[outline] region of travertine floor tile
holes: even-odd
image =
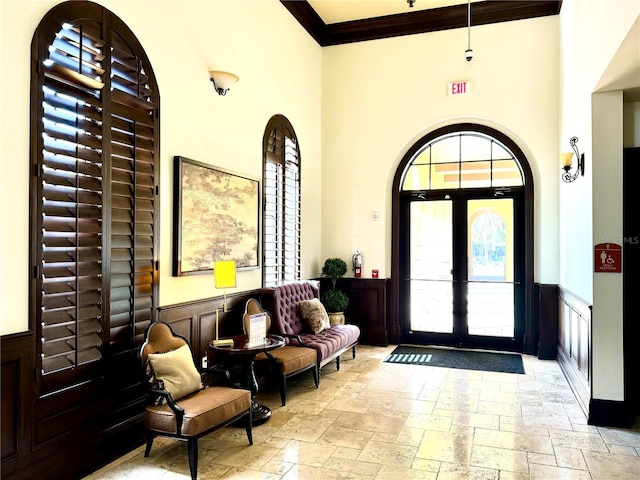
[[[424,434],[423,439],[418,449],[416,457],[426,459],[465,465],[469,465],[469,461],[473,439],[472,435],[460,434],[449,432],[428,431]]]
[[[554,455],[554,451],[551,438],[547,436],[518,434],[517,433],[476,428],[473,441],[474,445],[490,446],[492,447],[517,450],[539,454]]]
[[[287,444],[284,448],[271,457],[274,460],[294,464],[300,464],[316,466],[323,466],[324,464],[334,451],[335,447],[331,445],[324,445],[312,442],[292,441]]]
[[[499,470],[474,467],[466,465],[443,463],[438,474],[438,480],[499,480]]]
[[[593,480],[609,480],[613,479],[620,480],[637,480],[640,476],[640,457],[632,457],[624,455],[610,454],[606,454],[602,452],[585,451],[584,454],[588,469]]]
[[[393,444],[382,442],[370,441],[358,457],[358,461],[389,465],[397,465],[406,467],[410,467],[416,452],[417,448],[409,446]]]
[[[375,479],[375,476],[362,474],[353,472],[345,472],[340,470],[302,465],[296,465],[282,477],[282,480],[371,480]]]
[[[316,443],[350,448],[360,450],[364,448],[373,435],[373,432],[357,429],[347,428],[331,425],[321,436]]]
[[[587,471],[579,470],[574,470],[565,468],[536,464],[532,464],[530,471],[530,480],[548,480],[552,479],[565,480],[591,480],[592,478]],[[610,479],[614,477],[606,477]]]
[[[494,468],[515,472],[529,472],[529,466],[526,452],[484,446],[474,445],[471,452],[470,464],[477,467]]]
[[[369,414],[362,414],[346,412],[340,415],[335,421],[333,425],[338,427],[376,432],[398,434],[402,428],[404,423],[403,418],[381,416]]]
[[[289,381],[287,405],[281,407],[278,388],[269,386],[258,391],[258,400],[272,408],[273,414],[269,421],[253,429],[254,445],[249,447],[244,428],[225,427],[199,440],[199,479],[208,480],[536,480],[640,480],[640,425],[634,429],[606,428],[589,425],[557,363],[524,355],[525,375],[507,374],[382,363],[395,346],[373,347],[361,345],[354,360],[349,353],[344,355],[339,372],[334,363],[324,366],[319,389],[315,388],[311,375],[303,374]],[[190,480],[186,442],[157,437],[149,457],[145,458],[143,445],[89,476],[84,480]]]
[[[417,470],[404,467],[399,467],[395,465],[382,465],[378,474],[375,478],[375,480],[437,480],[437,472],[432,472],[421,470]]]

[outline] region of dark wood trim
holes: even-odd
[[[145,440],[143,391],[139,379],[134,350],[104,358],[103,378],[86,382],[71,389],[37,397],[34,383],[36,335],[33,331],[1,337],[0,349],[2,360],[2,478],[9,480],[29,480],[33,478],[68,480],[79,479],[142,444]],[[191,342],[196,360],[207,354],[207,345],[214,335],[215,309],[223,306],[222,296],[158,308],[158,316]],[[241,333],[244,302],[257,291],[227,294],[228,312],[220,315],[221,323],[220,336],[228,336]]]
[[[2,382],[1,399],[1,424],[2,428],[1,451],[3,479],[4,473],[24,467],[29,461],[29,452],[31,448],[31,426],[33,418],[34,387],[35,361],[34,345],[36,336],[31,332],[11,335],[2,337],[0,346],[2,369],[0,374]]]
[[[358,343],[367,345],[386,346],[392,342],[389,328],[388,301],[389,283],[388,279],[358,278],[347,277],[337,279],[336,287],[346,293],[349,298],[349,304],[345,312],[346,323],[354,324],[360,327],[361,333]],[[320,283],[320,294],[327,289],[332,288],[329,278],[316,278]]]
[[[306,0],[281,0],[281,2],[311,36],[321,46],[337,45],[363,41],[467,27],[467,5],[458,5],[378,17],[331,24],[326,24]],[[474,3],[471,10],[471,26],[557,15],[560,11],[562,1],[499,1],[490,0],[482,2]]]
[[[640,367],[640,358],[637,353],[637,343],[640,336],[640,323],[637,317],[637,301],[635,297],[637,290],[635,281],[640,267],[640,222],[638,218],[636,209],[638,194],[635,180],[640,173],[640,147],[629,147],[623,149],[623,198],[622,211],[623,215],[622,272],[623,306],[622,304],[623,329],[624,397],[630,411],[634,414],[640,416],[640,391],[637,387],[638,371]]]
[[[633,417],[626,402],[605,400],[591,399],[589,406],[588,424],[602,426],[614,427],[631,428]]]
[[[347,323],[354,323],[360,327],[361,333],[359,343],[368,345],[385,346],[389,344],[387,328],[386,310],[387,298],[386,292],[387,288],[387,279],[348,278],[339,280],[350,299],[349,305],[346,312]]]
[[[559,326],[557,361],[586,416],[589,418],[589,410],[592,397],[591,374],[592,366],[591,343],[591,332],[592,306],[580,297],[559,286],[558,305],[558,328]]]
[[[537,325],[537,350],[539,359],[550,360],[554,360],[557,358],[558,340],[558,286],[554,284],[537,284],[535,289],[537,301],[535,306],[537,322],[534,323]]]
[[[208,345],[215,335],[216,309],[218,309],[218,317],[219,321],[218,332],[220,338],[243,334],[242,318],[246,301],[250,298],[258,296],[256,289],[251,291],[239,292],[227,295],[227,311],[223,312],[223,297],[215,297],[161,307],[159,309],[159,320],[170,324],[175,333],[186,338],[191,346],[196,366],[201,367],[203,357],[212,358]]]
[[[326,25],[322,19],[306,0],[302,1],[293,1],[281,0],[281,2],[284,6],[294,17],[300,24],[319,45],[323,46],[323,41],[326,29]]]

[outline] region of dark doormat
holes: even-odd
[[[384,362],[391,363],[422,365],[484,371],[524,374],[525,372],[521,355],[510,353],[499,353],[453,349],[399,345],[394,351],[385,358]]]

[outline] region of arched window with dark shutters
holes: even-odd
[[[273,286],[281,283],[300,279],[300,151],[296,135],[290,122],[283,115],[275,115],[268,121],[263,140],[263,286]]]
[[[84,2],[64,2],[48,12],[36,30],[32,44],[31,165],[31,250],[32,280],[30,292],[32,313],[39,342],[36,348],[39,395],[100,377],[104,360],[117,361],[119,355],[131,355],[149,323],[154,320],[157,303],[158,274],[157,270],[158,236],[157,208],[159,133],[159,94],[150,64],[142,47],[128,27],[112,13],[97,4]]]

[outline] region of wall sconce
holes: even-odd
[[[222,311],[226,313],[227,311],[226,294],[226,288],[232,288],[236,287],[236,264],[235,260],[222,260],[214,262],[214,282],[217,289],[221,288],[225,289],[223,296],[223,306]],[[216,308],[215,331],[215,340],[212,342],[217,346],[233,346],[234,343],[232,339],[219,339],[218,333],[219,327],[219,308]]]
[[[564,171],[561,176],[563,181],[569,183],[574,181],[579,175],[584,176],[584,170],[585,164],[584,153],[580,154],[577,147],[578,138],[574,136],[570,138],[570,144],[573,149],[573,152],[560,153],[561,164]],[[577,161],[577,167],[574,173],[570,173],[574,151]]]
[[[209,71],[210,79],[213,84],[215,91],[220,95],[224,96],[233,84],[239,80],[239,77],[231,73],[222,71]]]

